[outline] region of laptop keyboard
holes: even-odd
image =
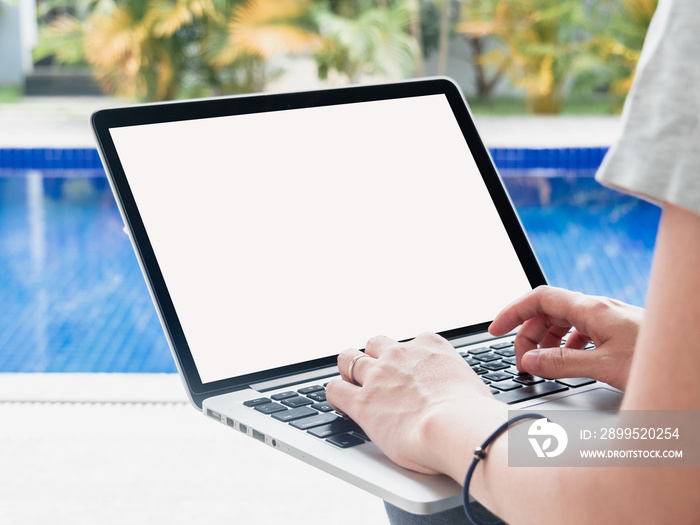
[[[347,448],[359,445],[369,440],[358,425],[348,417],[335,412],[326,400],[325,385],[318,384],[294,390],[290,390],[265,397],[258,398],[247,401],[243,404],[260,412],[300,430],[305,431],[314,436],[341,448]]]
[[[364,443],[370,440],[357,424],[346,416],[335,412],[326,400],[325,383],[282,392],[246,401],[244,405],[341,448],[350,448]],[[490,389],[492,394],[507,404],[512,404],[595,383],[595,380],[587,378],[575,378],[551,380],[519,372],[515,365],[516,361],[513,346],[513,341],[509,340],[458,352]],[[587,348],[593,348],[591,343]]]
[[[538,398],[543,396],[594,383],[595,380],[587,378],[578,378],[550,380],[524,373],[519,372],[516,366],[516,360],[512,340],[511,340],[458,352],[490,389],[491,393],[500,400],[508,404],[512,404]],[[592,344],[586,348],[593,348]]]

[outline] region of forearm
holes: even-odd
[[[691,473],[694,469],[649,468],[563,467],[520,468],[508,466],[508,433],[506,432],[487,449],[487,457],[477,465],[470,487],[470,494],[505,521],[512,524],[577,523],[696,523],[699,493],[678,475]],[[476,407],[472,403],[459,414],[444,415],[433,420],[434,433],[441,435],[432,442],[440,445],[434,448],[436,454],[435,467],[462,484],[468,467],[472,460],[474,448],[482,443],[487,436],[508,418],[508,407],[499,403],[495,407],[477,400]]]
[[[700,353],[697,349],[700,338],[700,216],[678,207],[665,205],[657,238],[647,301],[647,309],[640,333],[624,401],[623,408],[638,409],[700,410],[700,383],[697,379],[697,373],[700,368]]]
[[[695,468],[508,468],[508,435],[504,434],[490,447],[487,458],[478,465],[470,488],[472,495],[495,513],[510,523],[542,523],[545,515],[547,522],[585,523],[604,522],[628,523],[697,523],[700,519],[700,479]],[[666,205],[660,227],[649,292],[646,314],[639,337],[623,407],[627,409],[649,409],[700,410],[700,388],[696,378],[700,363],[700,353],[696,349],[700,334],[700,217],[687,211]],[[461,483],[474,447],[481,443],[474,430],[465,429],[469,422],[466,416],[458,420],[458,427],[468,439],[461,441],[465,451],[456,454],[456,465],[442,470]],[[450,451],[459,446],[458,432],[443,431],[450,441],[443,449]],[[497,422],[485,417],[490,433],[508,417],[502,411]],[[480,428],[487,424],[481,421],[476,425]]]

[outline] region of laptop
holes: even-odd
[[[119,208],[191,403],[206,416],[330,473],[412,513],[427,514],[460,505],[462,488],[448,477],[419,474],[394,465],[369,439],[359,427],[327,404],[324,385],[337,374],[336,357],[346,347],[362,348],[370,337],[381,334],[402,341],[426,331],[439,333],[449,340],[498,397],[516,408],[548,403],[548,408],[617,408],[622,394],[609,387],[584,378],[561,381],[520,378],[514,365],[512,336],[494,340],[485,329],[503,307],[546,280],[496,169],[477,132],[461,91],[449,78],[430,78],[397,83],[282,94],[261,94],[142,105],[98,111],[91,117],[99,151]]]

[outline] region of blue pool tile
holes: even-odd
[[[0,295],[3,299],[3,314],[0,318],[0,372],[124,372],[173,373],[176,369],[164,335],[105,177],[93,178],[57,177],[55,173],[37,180],[24,177],[0,177]],[[608,295],[639,305],[643,305],[659,213],[659,208],[603,188],[589,177],[545,178],[530,175],[504,179],[537,255],[551,283],[587,293]],[[492,154],[503,162],[517,164],[554,161],[537,149],[529,153],[501,151]],[[580,152],[556,153],[556,161],[571,164]],[[87,150],[73,154],[72,161],[94,162]],[[30,196],[38,187],[42,195]]]

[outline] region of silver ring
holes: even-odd
[[[361,354],[355,356],[351,361],[349,365],[347,374],[349,379],[351,383],[356,385],[361,386],[355,379],[353,374],[353,370],[355,365],[358,360],[364,357],[372,357],[368,355],[363,353],[359,353]]]

